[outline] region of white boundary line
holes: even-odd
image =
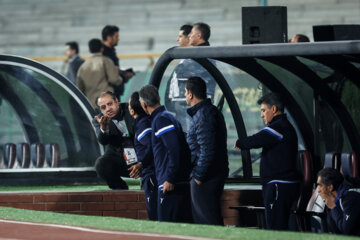
[[[13,220],[0,219],[0,222],[6,223],[21,224],[26,225],[41,226],[59,228],[89,232],[95,233],[110,234],[126,235],[135,236],[155,237],[164,238],[169,237],[167,238],[172,238],[190,240],[210,240],[210,238],[205,238],[188,236],[170,235],[155,234],[147,233],[142,233],[126,232],[120,231],[104,230],[96,229],[81,227],[63,225],[53,224],[41,223],[25,222]],[[212,238],[211,238],[211,240],[216,240]]]

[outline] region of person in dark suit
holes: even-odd
[[[66,73],[66,77],[72,82],[76,85],[77,75],[78,70],[80,67],[84,62],[84,61],[79,55],[79,50],[78,43],[74,41],[70,42],[65,43],[66,47],[65,52],[66,60],[65,60],[68,64],[68,69]]]
[[[99,176],[107,182],[110,189],[128,189],[126,182],[120,177],[129,177],[129,168],[131,164],[127,163],[124,157],[124,148],[131,146],[133,146],[133,121],[128,109],[128,103],[120,103],[116,97],[112,92],[108,91],[103,93],[97,98],[96,103],[102,113],[94,117],[93,122],[98,137],[98,141],[105,147],[105,154],[97,159],[95,165],[96,170]]]

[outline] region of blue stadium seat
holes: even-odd
[[[56,143],[45,144],[45,157],[48,168],[49,167],[53,168],[58,167],[59,159],[60,161],[60,156],[59,145]]]
[[[6,168],[13,168],[15,164],[16,158],[16,145],[12,143],[8,143],[4,145],[4,154],[3,152],[4,166]]]
[[[29,168],[30,164],[30,147],[28,143],[18,143],[17,145],[17,149],[16,153],[17,157],[18,165],[20,168]]]
[[[344,177],[348,177],[347,176],[355,178],[359,177],[358,160],[358,158],[355,152],[351,152],[349,153],[342,153],[341,156],[341,167],[342,173]]]
[[[38,168],[42,168],[44,166],[45,158],[45,148],[43,144],[41,143],[34,143],[32,144],[31,145],[31,157],[32,167]]]

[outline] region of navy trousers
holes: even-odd
[[[142,180],[142,184],[144,188],[145,196],[146,207],[147,209],[149,220],[158,220],[157,213],[157,200],[158,188],[157,181],[155,175],[149,175],[151,176],[147,176]]]
[[[190,223],[192,222],[191,209],[190,188],[190,184],[175,184],[174,190],[165,194],[162,191],[161,187],[158,188],[158,221],[177,222],[183,222]]]
[[[275,183],[264,184],[262,190],[265,210],[266,228],[274,230],[289,230],[289,219],[294,202],[298,199],[300,190],[300,183],[285,183],[273,182]]]
[[[203,224],[220,225],[224,225],[222,216],[221,211],[221,197],[223,192],[225,179],[223,176],[219,177],[213,178],[199,185],[192,179],[190,183],[191,187],[191,192],[192,214],[194,223]]]
[[[128,189],[126,182],[120,177],[129,177],[129,173],[128,168],[122,155],[118,153],[111,151],[107,151],[104,155],[98,158],[95,163],[95,167],[96,171],[100,178],[106,181],[110,189]]]

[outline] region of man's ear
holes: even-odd
[[[334,186],[331,184],[327,187],[330,192],[333,192],[334,190]]]
[[[274,114],[275,113],[279,110],[278,109],[274,104],[271,108],[271,110]]]

